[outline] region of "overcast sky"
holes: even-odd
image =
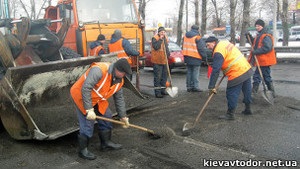
[[[178,15],[179,1],[177,0],[152,0],[148,2],[146,6],[146,24],[148,25],[153,23],[153,21],[158,21],[156,22],[164,24],[167,19],[169,18],[173,18],[174,14],[176,16]]]

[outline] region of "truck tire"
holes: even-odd
[[[64,47],[64,46],[59,49],[59,50],[61,54],[63,57],[63,59],[69,59],[81,57],[82,56],[73,50],[67,47]]]

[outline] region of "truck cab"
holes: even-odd
[[[63,18],[67,18],[71,23],[64,42],[64,46],[72,49],[82,56],[88,56],[89,52],[89,44],[97,39],[99,34],[103,34],[106,38],[105,49],[107,49],[111,36],[116,29],[118,29],[122,32],[122,36],[130,42],[133,48],[143,54],[144,52],[144,24],[137,12],[137,8],[135,2],[132,0],[109,0],[111,1],[103,0],[59,0],[57,6],[48,7],[46,11],[45,18],[58,19]],[[132,68],[136,67],[136,58],[132,58]],[[54,31],[59,27],[59,23],[56,25],[52,25],[51,29]]]

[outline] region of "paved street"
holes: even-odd
[[[300,89],[300,70],[299,63],[282,63],[271,68],[277,95],[274,106],[269,105],[260,95],[256,96],[252,108],[253,116],[245,116],[240,113],[243,109],[243,105],[240,99],[234,122],[219,120],[218,116],[226,112],[225,80],[222,84],[220,90],[213,98],[209,104],[199,122],[188,137],[182,136],[183,125],[187,122],[193,122],[208,97],[207,91],[200,93],[188,93],[185,89],[185,70],[172,70],[173,86],[179,87],[179,94],[177,98],[166,97],[162,99],[155,99],[152,88],[146,87],[152,85],[153,75],[151,70],[141,70],[141,91],[149,96],[151,102],[129,111],[131,124],[140,125],[157,132],[168,128],[172,133],[155,140],[148,136],[146,132],[135,129],[125,129],[116,125],[111,139],[123,145],[123,149],[119,151],[103,152],[99,151],[99,141],[96,130],[91,142],[89,149],[97,155],[97,159],[93,161],[82,160],[77,155],[77,134],[73,133],[53,141],[17,141],[10,138],[3,128],[0,133],[0,168],[65,168],[80,169],[84,168],[129,169],[142,169],[163,168],[167,169],[200,168],[223,168],[227,166],[231,168],[273,168],[291,168],[291,166],[300,165],[300,134],[299,130],[300,124]],[[201,67],[200,85],[202,89],[207,90],[206,67]]]

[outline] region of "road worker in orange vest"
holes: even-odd
[[[169,95],[166,91],[167,73],[167,59],[170,55],[168,44],[168,39],[166,35],[166,31],[164,27],[159,27],[158,29],[158,33],[152,37],[151,46],[151,52],[152,56],[151,57],[151,61],[153,64],[154,84],[155,89],[154,90],[155,96],[158,98],[163,98],[163,95]]]
[[[79,156],[82,158],[92,160],[97,157],[87,149],[89,141],[93,135],[95,120],[97,120],[98,132],[99,138],[101,142],[101,150],[105,151],[115,149],[120,149],[122,146],[111,141],[112,129],[113,128],[112,123],[102,120],[96,119],[96,115],[108,118],[112,118],[112,113],[109,107],[108,99],[112,96],[115,102],[116,110],[121,121],[126,122],[124,127],[128,127],[129,121],[126,112],[125,104],[122,87],[124,83],[123,77],[127,74],[131,74],[132,72],[130,65],[126,59],[122,58],[113,63],[103,62],[98,62],[92,63],[90,68],[74,83],[70,90],[73,101],[74,100],[80,127],[78,138],[79,144]]]
[[[208,90],[209,89],[211,93],[217,93],[216,88],[215,90],[215,85],[219,76],[220,71],[229,78],[228,79],[226,91],[227,105],[228,106],[226,114],[219,117],[221,119],[234,120],[234,115],[238,100],[240,92],[241,90],[244,95],[243,103],[245,104],[245,110],[241,114],[248,115],[252,114],[251,108],[250,110],[250,105],[252,101],[251,94],[251,77],[253,73],[251,66],[247,60],[237,47],[228,41],[222,40],[224,41],[219,41],[216,37],[210,36],[206,41],[207,48],[213,50],[213,56],[212,73],[209,82]]]
[[[202,91],[199,86],[199,81],[200,67],[202,62],[202,58],[206,58],[205,43],[201,38],[199,31],[199,26],[197,25],[193,25],[190,31],[186,33],[183,39],[183,41],[182,52],[184,56],[184,60],[186,64],[187,69],[186,82],[186,87],[188,92],[202,92]]]
[[[264,80],[266,83],[268,90],[272,91],[273,95],[274,98],[275,96],[275,92],[271,75],[271,71],[270,66],[274,65],[277,63],[276,58],[276,56],[274,48],[274,40],[273,36],[269,33],[265,27],[265,24],[263,20],[259,19],[255,22],[256,31],[257,29],[258,33],[254,40],[252,44],[253,50],[252,50],[249,58],[249,62],[256,66],[254,58],[252,55],[256,55],[259,65],[261,69]],[[258,92],[259,84],[261,83],[261,79],[258,68],[257,67],[253,76],[253,83],[252,90],[253,94]]]
[[[105,40],[105,36],[103,34],[99,34],[96,41],[92,42],[90,45],[90,49],[89,56],[101,56],[99,55],[104,54],[106,53],[104,47]]]

